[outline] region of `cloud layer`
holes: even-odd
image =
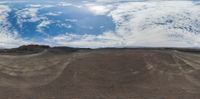
[[[19,38],[17,33],[15,32],[8,31],[10,30],[8,29],[12,26],[11,25],[8,21],[7,19],[8,15],[8,14],[11,10],[8,6],[2,5],[0,5],[0,48],[4,48],[5,47],[9,48],[12,47],[16,47],[22,44],[24,44],[26,43]]]
[[[200,24],[200,6],[196,5],[190,1],[164,1],[162,2],[134,2],[111,4],[98,4],[98,3],[91,5],[90,3],[89,9],[93,10],[94,14],[100,15],[105,14],[103,15],[112,16],[113,20],[117,26],[115,31],[109,31],[99,35],[75,35],[72,33],[63,34],[52,38],[57,43],[63,45],[67,45],[79,47],[88,47],[92,48],[105,47],[200,47],[200,28],[199,30]]]
[[[142,2],[120,2],[120,1],[113,3],[102,0],[98,0],[97,2],[86,2],[82,4],[76,4],[64,2],[59,3],[59,5],[53,5],[54,6],[71,6],[87,10],[97,16],[105,16],[112,17],[113,21],[116,25],[116,29],[112,31],[107,31],[103,33],[99,34],[86,34],[64,33],[58,35],[45,38],[43,43],[48,44],[54,46],[63,46],[95,48],[104,47],[200,47],[200,6],[191,1],[160,1],[154,2],[150,1]],[[11,47],[31,43],[34,41],[28,41],[23,38],[16,32],[10,31],[9,28],[12,24],[9,23],[7,19],[8,14],[11,10],[8,6],[0,5],[0,47]],[[38,16],[38,10],[43,8],[52,7],[52,5],[47,5],[46,6],[40,5],[30,5],[23,10],[17,11],[18,23],[20,25],[27,21],[32,22],[36,22],[40,20],[41,22],[37,27],[37,31],[42,32],[44,27],[46,27],[54,22],[45,17]],[[49,13],[45,15],[52,16],[56,16],[62,13]]]

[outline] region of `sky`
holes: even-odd
[[[85,48],[119,47],[175,47],[200,48],[200,2],[197,0],[181,0],[172,0],[168,1],[160,0],[93,0],[47,0],[43,1],[39,0],[0,0],[0,48],[11,48],[29,44],[41,44],[53,46],[63,46]]]

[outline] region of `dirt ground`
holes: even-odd
[[[143,49],[111,49],[89,50],[83,50],[71,51],[64,49],[53,49],[49,48],[37,53],[25,54],[20,55],[18,54],[0,54],[0,99],[200,99],[200,53],[197,51],[193,52],[190,50],[189,52],[172,49],[161,50],[159,49],[151,49],[147,50]]]

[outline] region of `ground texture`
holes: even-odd
[[[0,98],[3,99],[200,99],[200,51],[173,49],[95,49],[97,50],[83,49],[57,48],[40,48],[44,50],[33,51],[35,52],[28,51],[28,53],[22,53],[23,51],[12,52],[5,50],[0,52]]]

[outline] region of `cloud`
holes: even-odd
[[[64,12],[50,12],[48,13],[44,14],[47,16],[58,16],[62,14]]]
[[[200,15],[199,10],[200,12],[200,6],[195,6],[192,2],[188,1],[165,1],[161,2],[136,2],[119,4],[116,9],[117,10],[113,10],[109,15],[113,17],[113,21],[117,24],[116,34],[119,35],[124,38],[124,45],[129,46],[146,46],[167,47],[199,47],[200,45],[199,39],[200,35],[200,31],[198,28],[200,25],[199,23],[200,19],[197,17]]]
[[[29,1],[27,0],[1,0],[0,3],[0,4],[11,3],[24,3]]]
[[[97,15],[104,15],[108,14],[108,13],[112,8],[112,6],[108,6],[107,4],[107,6],[94,4],[90,3],[89,4],[85,4],[86,8],[87,8],[92,12]]]
[[[80,4],[71,3],[68,1],[63,2],[65,1],[61,2],[60,1],[57,5],[57,6],[66,7],[73,6],[74,7],[80,8],[84,7]]]
[[[42,19],[40,18],[42,17],[38,17],[37,13],[38,13],[39,8],[35,7],[37,8],[33,7],[27,7],[29,8],[25,8],[21,10],[19,10],[16,12],[17,20],[18,25],[22,28],[23,27],[23,23],[26,22],[36,22]]]
[[[138,2],[151,1],[166,1],[164,0],[95,0],[96,2],[101,3],[113,3],[126,2]],[[168,1],[169,1],[170,0],[168,0]]]
[[[72,3],[64,2],[60,2],[59,1],[58,6],[72,6],[73,4]]]
[[[8,17],[8,12],[12,11],[11,10],[8,6],[2,5],[0,5],[0,20],[1,22],[6,20],[7,15]]]
[[[173,1],[151,2],[120,2],[123,0],[117,1],[109,1],[114,3],[101,3],[107,1],[97,0],[100,2],[85,2],[83,6],[95,15],[104,15],[110,17],[112,17],[113,21],[116,25],[116,29],[113,31],[108,31],[101,34],[93,35],[96,34],[79,34],[71,33],[61,34],[53,37],[45,38],[44,37],[45,41],[41,43],[57,46],[60,45],[64,46],[93,48],[106,47],[200,47],[200,12],[200,6],[195,4],[191,1]],[[7,20],[8,13],[11,9],[6,6],[0,6],[0,39],[0,46],[8,47],[25,44],[32,42],[23,40],[18,33],[9,31],[9,26],[11,25]],[[44,27],[45,27],[52,23],[46,16],[42,16],[38,15],[38,11],[44,6],[38,5],[30,5],[25,8],[17,12],[18,20],[21,25],[24,22],[41,22],[37,27],[38,31],[42,31]],[[65,21],[76,22],[79,20],[73,19],[66,19]],[[59,6],[71,6],[63,3]],[[55,15],[55,13],[49,13],[49,15]],[[66,28],[71,28],[71,26],[66,26]],[[34,43],[39,43],[38,41]]]
[[[7,18],[9,14],[8,14],[11,10],[8,6],[2,5],[0,5],[0,48],[2,48],[7,47],[5,48],[15,47],[21,44],[22,44],[26,43],[18,37],[18,33],[17,33],[14,31],[11,32],[9,29],[11,26],[12,25],[8,22]]]
[[[8,32],[9,30],[1,28],[0,29],[0,48],[10,48],[17,47],[24,44],[25,44],[29,43],[25,41],[19,37],[17,33],[14,33]]]
[[[41,22],[37,27],[37,31],[40,32],[44,32],[43,29],[49,25],[53,23],[53,21],[49,20],[45,20]]]
[[[76,19],[65,19],[66,22],[74,22],[72,23],[79,21]]]
[[[54,45],[62,45],[74,47],[91,48],[108,47],[108,46],[111,47],[118,47],[120,42],[118,41],[122,38],[117,37],[114,33],[111,32],[113,31],[108,31],[110,32],[106,32],[100,35],[89,35],[91,34],[80,35],[72,33],[68,33],[56,36],[52,38],[46,39],[46,41],[50,41],[52,42],[53,40]]]
[[[54,7],[54,5],[50,5],[46,4],[47,5],[34,4],[30,4],[26,6],[26,8],[19,10],[16,12],[17,19],[17,23],[18,23],[20,27],[23,27],[23,23],[26,22],[36,22],[42,20],[47,20],[47,17],[43,16],[39,16],[38,14],[39,10],[46,8]]]
[[[137,46],[144,47],[200,47],[200,28],[199,30],[200,22],[199,18],[200,14],[200,6],[193,5],[192,1],[164,1],[162,2],[127,2],[115,4],[115,9],[113,9],[106,14],[108,10],[105,10],[106,6],[96,3],[88,6],[94,8],[94,14],[111,16],[116,25],[116,30],[112,32],[106,32],[102,34],[96,35],[87,34],[83,35],[76,35],[72,33],[57,36],[52,39],[55,43],[66,46],[85,47],[95,48],[102,47],[139,47]],[[113,6],[112,4],[109,6]]]
[[[38,4],[28,4],[27,7],[36,8],[41,8],[39,9],[45,8],[49,8],[54,7],[54,5],[44,4],[46,5],[42,4],[44,5]]]

